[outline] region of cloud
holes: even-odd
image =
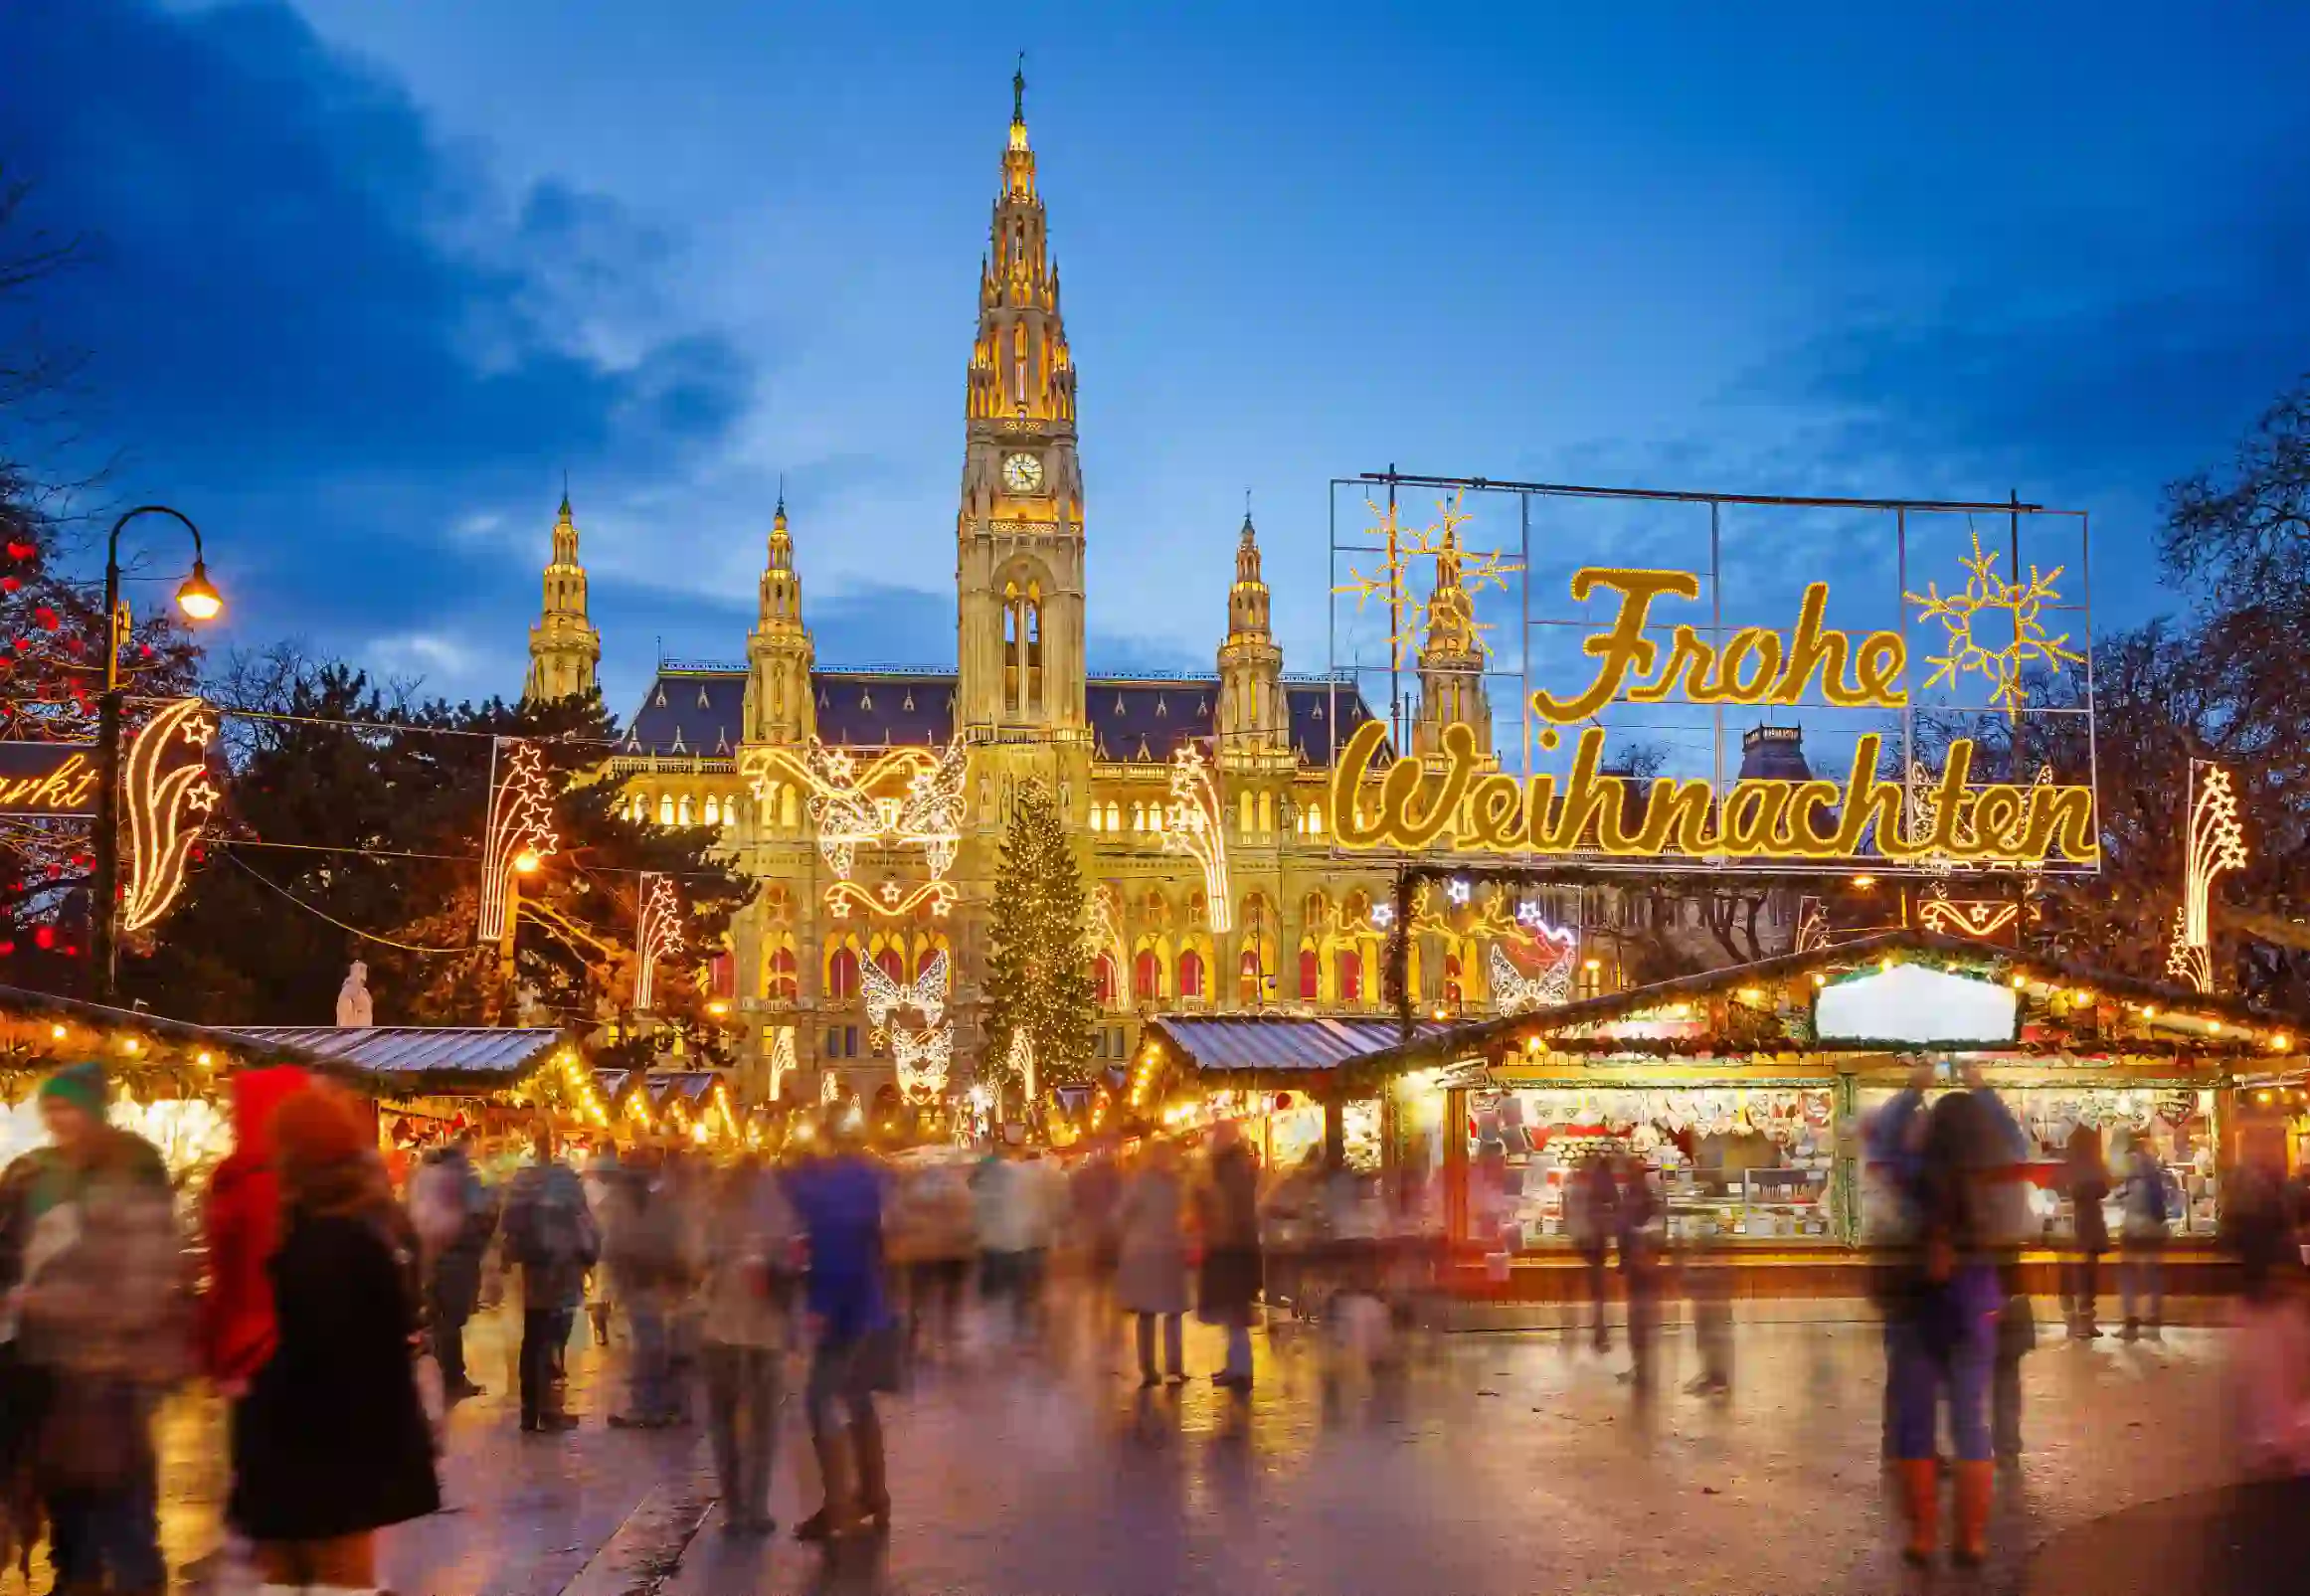
[[[511,193],[494,183],[481,153],[443,140],[399,85],[327,47],[289,8],[265,0],[182,13],[134,0],[77,0],[70,6],[1,6],[0,162],[36,186],[32,214],[48,232],[85,240],[82,266],[45,285],[36,309],[51,340],[88,353],[83,431],[95,448],[119,455],[108,489],[180,502],[212,527],[218,580],[237,584],[235,619],[259,635],[308,628],[325,647],[480,628],[517,640],[536,601],[534,581],[507,582],[502,549],[484,536],[499,505],[535,497],[564,464],[612,457],[636,477],[671,473],[720,446],[752,400],[758,372],[746,352],[714,329],[685,325],[657,289],[679,241],[610,200],[550,181]],[[444,660],[444,690],[514,690],[515,680],[464,680]],[[476,669],[493,650],[460,653]]]

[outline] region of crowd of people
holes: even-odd
[[[518,1425],[541,1440],[575,1427],[564,1360],[579,1327],[622,1348],[611,1428],[648,1430],[702,1424],[720,1481],[723,1528],[735,1536],[772,1533],[771,1485],[792,1355],[820,1498],[793,1534],[820,1543],[887,1530],[893,1511],[879,1399],[928,1364],[1047,1350],[1081,1310],[1096,1324],[1129,1320],[1143,1389],[1188,1380],[1182,1324],[1190,1313],[1224,1332],[1216,1385],[1249,1390],[1253,1327],[1266,1312],[1319,1321],[1333,1344],[1375,1364],[1435,1291],[1443,1245],[1426,1181],[1356,1172],[1320,1150],[1277,1171],[1226,1122],[1199,1138],[1091,1146],[1067,1161],[1011,1143],[874,1156],[842,1113],[791,1141],[785,1158],[712,1161],[688,1147],[602,1149],[579,1168],[540,1125],[520,1165],[492,1183],[460,1136],[437,1146],[395,1190],[366,1106],[291,1067],[246,1071],[232,1078],[235,1142],[200,1200],[202,1265],[190,1263],[168,1175],[154,1148],[108,1123],[104,1074],[89,1063],[51,1074],[38,1097],[51,1142],[0,1176],[0,1550],[22,1559],[45,1532],[61,1593],[163,1591],[152,1415],[164,1392],[198,1374],[229,1402],[229,1530],[268,1588],[375,1591],[377,1531],[439,1507],[437,1461],[446,1409],[483,1393],[465,1353],[468,1323],[498,1297],[518,1318]],[[1994,1467],[2021,1453],[2020,1368],[2037,1329],[2019,1271],[2028,1214],[2025,1137],[1998,1096],[1975,1077],[1930,1099],[1920,1078],[1866,1127],[1870,1167],[1896,1196],[1900,1218],[1877,1272],[1887,1367],[1884,1441],[1914,1561],[1937,1555],[1945,1486],[1959,1563],[1985,1557]],[[1571,1172],[1565,1208],[1593,1315],[1585,1339],[1608,1346],[1609,1263],[1616,1251],[1636,1384],[1648,1381],[1665,1289],[1679,1279],[1689,1294],[1701,1372],[1688,1389],[1720,1398],[1731,1389],[1731,1270],[1724,1258],[1670,1242],[1662,1204],[1641,1161],[1606,1150]],[[2310,1322],[2292,1291],[2301,1205],[2284,1181],[2245,1168],[2230,1185],[2223,1223],[2241,1264],[2240,1418],[2251,1468],[2310,1472]],[[2139,1148],[2113,1172],[2082,1129],[2063,1172],[2082,1216],[2118,1199],[2125,1334],[2160,1333],[2168,1177]],[[2070,1335],[2097,1335],[2095,1261],[2109,1242],[2082,1225],[2061,1282]]]

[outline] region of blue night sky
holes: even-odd
[[[89,239],[87,263],[36,305],[46,336],[87,352],[67,461],[111,461],[104,499],[166,498],[202,521],[244,644],[287,634],[450,694],[516,690],[562,471],[571,476],[614,708],[631,710],[655,654],[739,656],[782,471],[822,662],[952,660],[953,523],[974,298],[1018,45],[1081,383],[1094,666],[1207,667],[1221,632],[1235,530],[1251,489],[1290,667],[1325,663],[1327,478],[1385,465],[1506,477],[1797,492],[2030,497],[2092,511],[2100,629],[2181,604],[2159,588],[2150,544],[2161,483],[2221,458],[2270,398],[2310,365],[2310,10],[2272,5],[1393,7],[781,6],[758,0],[312,0],[204,6],[76,0],[0,6],[0,160],[36,185],[34,220]],[[1795,533],[1793,567],[1829,576],[1853,553],[1840,535]]]

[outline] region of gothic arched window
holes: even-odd
[[[1182,952],[1179,961],[1179,990],[1182,997],[1200,998],[1203,994],[1203,962],[1200,954],[1191,948]]]
[[[1111,832],[1120,830],[1121,812],[1119,802],[1111,800],[1106,803],[1106,828]]]
[[[1140,950],[1134,964],[1134,987],[1136,994],[1144,998],[1160,999],[1163,995],[1163,972],[1159,954],[1153,947]]]
[[[658,805],[658,821],[659,825],[672,826],[675,822],[675,810],[674,799],[670,794],[660,794]]]
[[[691,795],[685,794],[678,798],[678,824],[685,827],[693,824],[693,807]]]
[[[1111,1008],[1118,1006],[1118,995],[1116,989],[1117,969],[1112,953],[1103,952],[1095,962],[1094,971],[1095,996],[1100,1007]]]
[[[858,958],[855,948],[846,943],[837,947],[829,954],[827,964],[826,994],[830,999],[840,1002],[847,1001],[855,997],[859,988]]]
[[[1321,976],[1320,956],[1316,948],[1311,945],[1302,948],[1299,958],[1299,994],[1302,1001],[1315,1002],[1320,999]]]
[[[1358,953],[1352,949],[1341,949],[1337,956],[1337,994],[1341,1002],[1351,1003],[1361,1001],[1361,962]]]

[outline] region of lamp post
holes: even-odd
[[[113,525],[108,538],[104,598],[106,635],[103,693],[99,704],[98,741],[99,782],[92,839],[94,858],[91,915],[94,999],[109,1004],[114,996],[118,875],[118,794],[121,748],[122,701],[119,652],[128,635],[128,617],[120,593],[119,540],[128,522],[147,513],[172,517],[190,533],[196,554],[192,571],[175,596],[180,610],[189,620],[206,621],[221,614],[224,601],[207,577],[201,531],[188,517],[165,505],[142,505],[125,512]]]

